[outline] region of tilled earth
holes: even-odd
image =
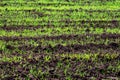
[[[0,80],[119,80],[120,78],[120,33],[118,29],[120,29],[120,19],[119,21],[120,16],[119,1],[115,0],[115,2],[112,0],[85,0],[80,2],[80,0],[61,0],[61,2],[54,0],[49,0],[41,2],[40,0],[32,0],[34,1],[27,0],[11,1],[13,0],[6,1],[8,0],[0,0],[0,12],[1,10],[0,17],[0,74]],[[79,4],[75,3],[78,2]]]
[[[37,79],[43,79],[54,80],[58,79],[62,80],[66,79],[81,80],[91,80],[95,79],[99,80],[104,79],[115,79],[115,80],[119,79],[120,75],[120,61],[119,63],[120,57],[120,47],[119,43],[115,42],[112,42],[108,44],[99,44],[91,43],[80,45],[82,44],[69,44],[65,46],[61,44],[57,44],[54,46],[53,46],[49,44],[46,46],[42,45],[42,42],[35,46],[27,44],[27,46],[24,41],[28,40],[33,40],[37,42],[42,39],[47,40],[60,40],[58,39],[69,40],[73,39],[76,40],[81,40],[83,39],[85,35],[61,35],[63,36],[56,36],[30,37],[0,37],[0,39],[6,41],[4,42],[15,41],[21,42],[20,41],[24,42],[21,44],[20,42],[18,46],[14,46],[13,44],[6,44],[6,50],[10,51],[7,53],[6,54],[4,50],[0,50],[1,54],[1,56],[7,57],[4,61],[0,62],[0,70],[1,76],[0,74],[1,79],[5,80],[22,79],[32,79],[30,80]],[[119,39],[120,35],[118,34],[103,34],[99,35],[87,34],[86,35],[89,36],[96,38],[96,40],[102,39],[106,40],[107,39],[111,39],[116,40],[114,39]],[[78,57],[81,56],[83,57]],[[21,51],[21,55],[20,53]],[[16,59],[15,57],[16,55]],[[8,61],[7,59],[8,57]]]
[[[98,55],[95,60],[90,59],[86,59],[74,57],[65,56],[60,56],[60,54],[52,54],[48,56],[46,53],[46,55],[43,53],[35,53],[30,55],[32,55],[32,58],[28,58],[28,57],[30,54],[19,55],[20,57],[21,55],[23,59],[19,62],[14,61],[10,62],[1,62],[0,69],[2,74],[3,75],[0,76],[5,75],[4,78],[2,78],[0,78],[5,80],[22,79],[50,79],[48,80],[55,79],[65,79],[70,78],[76,80],[81,80],[83,79],[88,80],[92,80],[92,78],[99,80],[104,79],[110,79],[114,78],[116,80],[120,77],[120,72],[117,64],[115,63],[119,63],[120,56],[114,57],[116,58],[110,59],[105,57],[101,54]],[[48,60],[45,59],[45,57],[50,57],[50,59]]]

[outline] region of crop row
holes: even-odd
[[[3,1],[1,4],[2,5],[2,3],[7,5],[6,6],[1,6],[0,9],[1,10],[0,17],[0,26],[15,26],[22,25],[26,26],[33,25],[50,26],[50,25],[53,26],[78,26],[82,27],[81,26],[79,22],[80,21],[86,20],[93,21],[100,21],[98,20],[106,21],[110,21],[115,20],[117,21],[117,25],[114,26],[117,27],[119,26],[119,9],[119,5],[114,5],[110,6],[108,5],[98,6],[100,5],[94,6],[83,6],[79,5],[67,6],[38,6],[40,7],[32,5],[33,3],[30,4],[30,2],[27,3],[27,5],[23,5],[24,1],[23,3],[19,3],[22,5],[18,5],[17,3],[22,2],[20,1],[15,3],[11,2]],[[118,4],[119,1],[115,1],[117,2],[107,2],[111,4],[113,3]],[[91,25],[85,23],[87,27],[91,26]],[[93,22],[92,28],[93,26],[99,27],[95,25],[94,24],[94,23]],[[13,4],[17,7],[11,6]],[[11,3],[12,4],[10,6],[9,4]],[[75,3],[71,3],[69,4],[73,4]],[[43,3],[45,2],[40,2]],[[84,27],[83,24],[82,26]],[[48,3],[47,1],[46,3]],[[28,4],[29,3],[29,6]]]
[[[18,55],[19,54],[3,55],[0,61],[2,61],[1,64],[2,71],[1,69],[2,74],[0,75],[1,79],[45,79],[43,80],[52,79],[66,79],[70,80],[75,79],[89,79],[87,80],[96,79],[109,79],[113,78],[115,79],[119,79],[119,77],[118,77],[120,73],[119,71],[120,67],[119,55],[117,54],[108,54],[110,53],[105,54],[101,54],[97,53],[93,54],[57,54],[51,55],[39,54],[36,53],[32,54],[22,54],[22,56]],[[110,77],[113,76],[115,77]]]
[[[74,50],[78,49],[76,50],[78,51],[82,49],[88,51],[86,50],[92,49],[89,51],[99,50],[100,48],[100,51],[98,52],[104,51],[105,54],[106,52],[105,50],[107,49],[109,50],[108,53],[111,50],[113,50],[114,54],[116,52],[120,52],[116,50],[120,48],[120,38],[119,40],[120,36],[120,35],[113,34],[105,35],[107,34],[103,34],[101,35],[95,35],[97,36],[93,35],[82,35],[84,36],[76,35],[77,36],[72,35],[66,36],[68,35],[64,36],[65,35],[59,36],[51,36],[47,37],[49,36],[44,37],[46,36],[40,37],[18,37],[14,38],[13,36],[11,37],[1,37],[0,39],[1,39],[0,43],[0,47],[3,52],[11,52],[11,53],[15,51],[18,51],[20,54],[22,50],[22,52],[31,51],[29,52],[33,51],[34,53],[34,49],[40,51],[38,50],[45,51],[47,51],[47,49],[51,50],[55,49],[54,50],[58,48],[59,49],[60,51],[61,49],[67,47]],[[75,45],[79,47],[75,48],[74,47]],[[44,47],[44,50],[41,48],[42,47]],[[93,48],[91,49],[90,47],[92,46]],[[74,45],[72,46],[70,45]],[[39,47],[40,45],[41,47]],[[45,48],[46,46],[46,50]],[[40,48],[37,48],[38,47]],[[60,49],[59,48],[62,48]],[[97,48],[99,49],[96,49]]]
[[[119,28],[112,28],[114,29],[108,28],[105,29],[101,28],[95,28],[89,27],[91,28],[85,28],[73,27],[69,27],[61,28],[63,27],[59,28],[61,27],[57,28],[59,27],[53,28],[48,28],[44,27],[46,28],[42,28],[34,30],[27,30],[27,29],[20,31],[12,31],[14,30],[7,32],[9,31],[4,30],[0,30],[0,34],[1,32],[0,36],[22,36],[26,37],[24,36],[28,37],[43,36],[48,35],[46,36],[50,36],[54,35],[54,36],[66,34],[66,35],[73,34],[84,34],[89,33],[96,34],[109,33],[113,33],[111,34],[116,33],[120,34],[118,33],[120,33]]]

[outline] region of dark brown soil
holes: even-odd
[[[42,27],[40,26],[33,26],[35,27],[31,26],[2,26],[4,27],[0,27],[0,29],[6,30],[9,31],[14,30],[18,31],[26,29],[33,30],[35,30]]]
[[[6,45],[6,48],[12,50],[16,49],[15,48],[15,47],[10,45]]]
[[[72,45],[74,44],[64,46],[60,44],[59,44],[55,46],[47,45],[49,46],[41,46],[41,44],[38,44],[40,45],[36,47],[28,45],[23,45],[18,47],[19,50],[26,51],[32,51],[34,53],[40,53],[45,51],[55,53],[81,53],[90,52],[91,53],[98,52],[99,48],[102,52],[102,49],[104,53],[108,53],[105,51],[108,51],[110,53],[114,52],[115,53],[119,53],[120,52],[119,48],[120,50],[120,45],[116,43],[111,43],[107,45],[103,44],[96,44],[91,43],[84,45],[76,44]],[[10,48],[14,48],[10,46],[8,47],[7,45],[7,49],[13,50]]]
[[[24,79],[28,76],[29,76],[31,80],[34,79],[41,79],[43,77],[48,79],[49,80],[50,78],[53,79],[62,79],[62,80],[69,76],[73,79],[76,80],[81,79],[85,80],[89,80],[91,76],[92,77],[96,77],[98,79],[96,80],[106,79],[108,77],[119,77],[120,71],[115,71],[111,69],[108,69],[109,66],[117,66],[116,61],[118,61],[118,59],[117,58],[110,60],[106,61],[106,58],[101,56],[101,58],[98,58],[95,62],[91,60],[84,60],[75,58],[63,57],[58,56],[54,55],[50,56],[53,58],[49,61],[47,62],[46,63],[44,59],[45,55],[39,54],[34,53],[34,57],[33,55],[31,59],[27,58],[29,57],[27,56],[23,58],[25,59],[19,62],[14,62],[16,61],[10,62],[4,62],[0,63],[0,68],[5,71],[4,75],[10,75],[3,78],[9,80],[16,78],[17,77]],[[44,73],[36,76],[31,74],[30,71],[32,69],[36,72],[37,72],[41,69]],[[85,73],[84,76],[80,76],[79,73]],[[63,65],[60,66],[56,65],[59,63]],[[69,66],[67,69],[66,67],[68,64],[69,62]],[[64,73],[65,69],[67,70],[66,74]],[[34,59],[37,57],[38,57],[38,59]],[[78,74],[77,71],[80,71]]]
[[[86,20],[78,21],[67,19],[63,20],[65,19],[58,21],[58,23],[62,23],[61,22],[66,24],[63,26],[59,25],[59,26],[64,27],[72,26],[77,27],[77,26],[82,27],[89,27],[89,26],[86,26],[86,24],[89,24],[91,28],[92,27],[96,27],[95,28],[97,27],[102,28],[115,28],[119,27],[120,23],[120,21],[118,20],[104,21],[101,20],[100,22],[100,20],[96,21],[89,21],[91,20],[86,21],[88,20],[84,21]],[[18,31],[26,29],[33,30],[35,30],[39,28],[43,28],[44,26],[51,27],[51,28],[54,27],[54,21],[52,21],[48,22],[50,21],[46,22],[46,24],[44,25],[34,26],[30,25],[32,26],[23,26],[25,25],[17,26],[5,26],[5,25],[1,27],[0,28],[1,29],[9,31],[13,30]],[[43,13],[35,12],[32,14],[36,14],[40,16],[44,16],[44,14]],[[68,15],[69,17],[69,14],[65,14]]]
[[[42,51],[47,50],[59,53],[68,52],[74,52],[72,53],[77,52],[79,52],[77,51],[81,52],[85,50],[88,51],[86,50],[97,51],[99,49],[107,49],[105,50],[109,49],[107,50],[111,49],[118,50],[120,46],[116,43],[110,43],[109,45],[99,44],[95,44],[92,43],[84,45],[79,45],[77,44],[64,46],[59,44],[53,47],[52,46],[48,46],[41,48],[42,47],[37,47],[36,46],[35,51],[37,50],[40,51],[44,50]]]
[[[26,0],[25,2],[21,2],[21,4],[18,3],[20,2],[11,2],[14,4],[5,3],[7,0],[1,0],[0,7],[7,7],[3,9],[7,12],[12,11],[16,14],[16,12],[13,8],[12,10],[7,8],[8,7],[17,5],[23,7],[21,6],[26,5],[30,2],[30,3],[29,7],[33,7],[33,5],[43,6],[47,6],[39,9],[34,9],[28,10],[30,9],[24,10],[25,9],[16,10],[21,13],[22,12],[26,14],[30,14],[25,17],[29,17],[29,15],[32,15],[31,17],[37,18],[41,18],[39,22],[40,25],[35,26],[33,25],[13,25],[8,26],[8,25],[12,23],[6,20],[10,17],[7,14],[7,17],[4,13],[0,14],[0,17],[6,17],[5,19],[1,20],[3,26],[0,26],[0,30],[5,30],[6,32],[13,31],[20,32],[24,30],[34,30],[41,29],[41,32],[45,32],[44,28],[42,31],[43,27],[52,29],[58,27],[64,28],[67,27],[72,27],[76,30],[79,28],[84,28],[86,33],[84,34],[78,34],[76,36],[74,31],[73,34],[65,35],[65,34],[56,36],[52,35],[51,36],[45,35],[47,36],[42,36],[38,35],[37,37],[26,37],[21,35],[19,36],[12,36],[8,37],[8,35],[4,36],[0,36],[0,40],[4,41],[3,42],[0,46],[0,80],[55,80],[68,80],[67,77],[71,79],[72,80],[101,80],[105,79],[112,80],[119,80],[120,76],[120,68],[119,70],[120,64],[120,35],[117,31],[116,34],[109,33],[105,33],[107,29],[120,29],[120,20],[115,20],[120,17],[119,12],[120,14],[120,9],[114,10],[96,10],[79,8],[75,9],[57,9],[57,7],[64,6],[69,6],[71,7],[77,4],[72,4],[68,2],[74,2],[76,3],[80,1],[80,0],[65,0],[62,3],[61,2],[41,3],[37,3],[33,2],[38,0],[32,0],[32,3],[30,0]],[[97,13],[100,13],[105,14],[103,13],[110,15],[110,19],[113,18],[115,19],[109,21],[97,20],[93,20],[92,16],[93,16]],[[75,20],[75,19],[70,16],[72,16],[74,12],[84,12],[90,16],[87,20]],[[100,28],[104,29],[104,33],[102,34],[95,34],[91,33],[91,29],[89,28],[97,29],[95,28]],[[81,1],[80,6],[89,5],[91,6],[94,1],[90,0],[85,1]],[[104,5],[109,1],[113,1],[111,0],[96,0],[102,4],[100,5]],[[60,19],[54,20],[54,16],[52,19],[51,17],[53,16],[55,15],[55,19],[58,15]],[[43,20],[43,19],[47,17],[51,18],[48,21],[47,19]],[[53,39],[53,42],[55,39],[55,44],[50,43]],[[56,9],[50,8],[50,6],[54,7],[55,8],[56,6]],[[17,22],[13,20],[12,20],[13,24]],[[55,14],[51,14],[52,10]],[[12,14],[10,18],[11,22],[12,17]],[[117,78],[115,79],[110,79],[110,77],[113,78]],[[57,13],[57,12],[62,12],[58,14]],[[88,20],[91,18],[92,20]],[[63,46],[61,42],[63,42]],[[67,2],[63,3],[65,1]],[[95,6],[94,3],[93,6]],[[20,17],[19,14],[18,17]],[[102,17],[105,18],[105,16]],[[54,0],[49,0],[52,1]],[[65,40],[65,45],[64,43]],[[75,42],[77,41],[78,43]]]
[[[78,39],[79,40],[86,39],[87,35],[89,37],[93,37],[93,38],[98,40],[101,39],[119,39],[120,38],[120,34],[108,34],[105,33],[101,34],[90,34],[76,35],[67,35],[53,36],[48,36],[34,37],[21,37],[23,36],[18,37],[14,36],[16,37],[11,36],[13,37],[0,37],[0,40],[9,41],[16,41],[27,40],[31,40],[29,39],[34,40],[36,41],[40,39],[53,40],[60,40],[58,39],[67,40]]]

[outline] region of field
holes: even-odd
[[[16,1],[10,0],[0,0],[0,80],[119,80],[120,78],[120,0],[14,0]]]

